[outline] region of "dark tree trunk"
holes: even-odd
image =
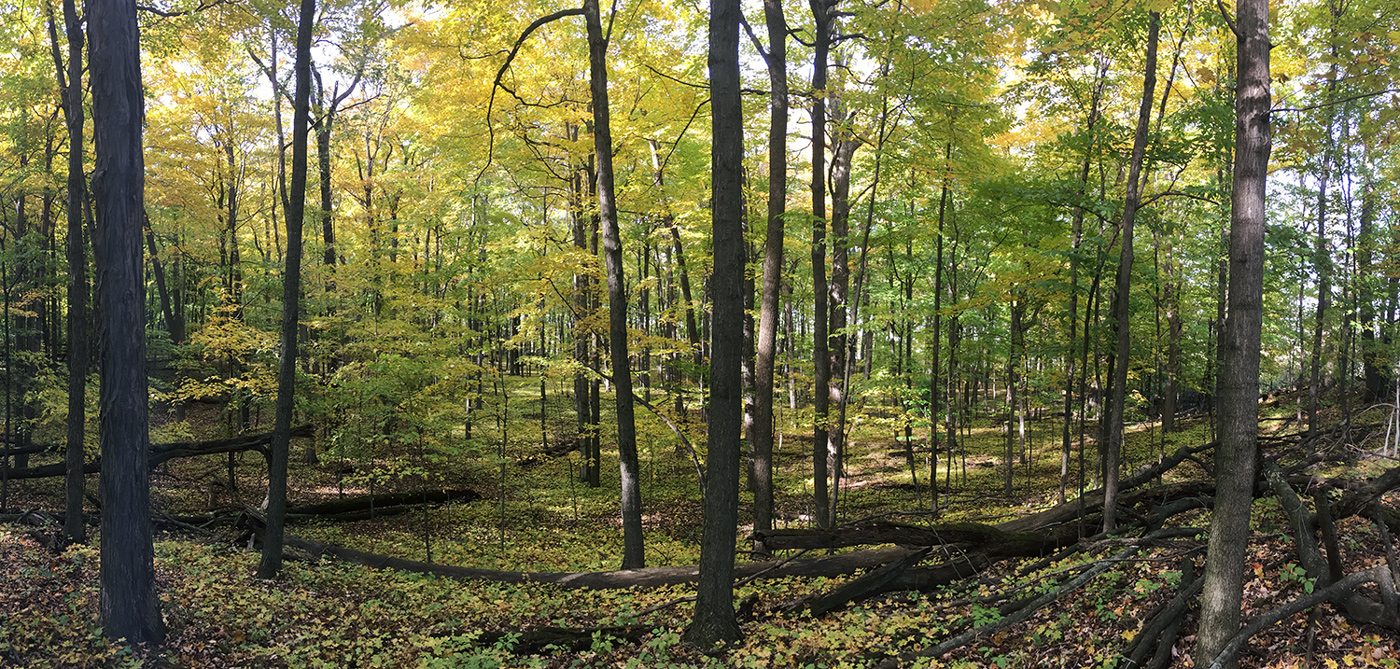
[[[293,106],[292,168],[289,206],[285,209],[287,241],[283,293],[279,382],[273,438],[270,446],[267,524],[258,576],[267,579],[275,577],[281,569],[283,538],[287,499],[287,473],[295,388],[303,230],[308,164],[309,105],[311,76],[311,40],[315,19],[315,0],[301,0],[295,59],[295,88]]]
[[[812,89],[821,92],[814,96],[811,115],[812,151],[812,172],[811,185],[813,222],[811,255],[814,292],[813,334],[814,386],[813,491],[813,503],[817,525],[823,529],[831,526],[828,503],[828,428],[830,401],[829,391],[831,372],[828,345],[828,297],[826,293],[826,231],[827,227],[825,154],[826,148],[826,94],[828,62],[833,20],[826,0],[808,0],[815,23],[815,42]]]
[[[100,612],[105,635],[112,640],[157,645],[163,641],[165,631],[155,587],[149,495],[146,354],[142,252],[143,181],[142,126],[144,108],[135,2],[128,0],[89,3],[87,13],[93,98],[96,166],[93,188],[98,218],[95,237],[101,370],[99,435],[105,471],[99,482],[102,504],[100,574],[101,587]]]
[[[49,28],[57,79],[62,95],[63,109],[69,137],[69,150],[67,170],[67,253],[69,280],[68,291],[69,308],[67,316],[68,410],[65,455],[65,538],[70,543],[86,543],[86,527],[82,513],[86,481],[83,470],[86,417],[86,380],[89,366],[87,308],[89,286],[87,278],[87,259],[84,241],[82,212],[86,196],[86,178],[83,170],[85,117],[82,102],[82,57],[84,38],[74,0],[63,0],[65,30],[68,41],[68,61],[66,69],[59,48],[55,18],[49,6]]]
[[[1160,14],[1151,11],[1148,40],[1144,84],[1129,171],[1122,224],[1120,259],[1116,279],[1114,309],[1114,329],[1117,335],[1114,375],[1112,380],[1104,463],[1105,485],[1103,532],[1115,530],[1119,461],[1124,441],[1124,424],[1127,375],[1130,365],[1130,300],[1134,223],[1142,192],[1141,171],[1149,135],[1151,110],[1155,95],[1158,37],[1160,25]]]
[[[831,194],[832,270],[828,289],[829,305],[828,346],[831,378],[826,390],[830,396],[830,411],[836,415],[828,417],[828,437],[826,452],[832,483],[828,503],[828,517],[835,523],[846,440],[844,419],[847,407],[845,391],[848,362],[851,354],[847,329],[851,325],[849,240],[850,200],[849,195],[851,166],[859,141],[842,133],[835,136],[830,174],[832,190]],[[837,110],[837,127],[844,126],[844,111]]]
[[[784,248],[784,220],[786,197],[788,100],[786,46],[787,28],[781,0],[765,0],[764,8],[769,40],[767,59],[771,90],[770,94],[768,220],[764,251],[761,304],[756,346],[754,428],[751,433],[751,447],[754,453],[751,486],[754,497],[754,527],[756,531],[772,530],[773,505],[772,464],[775,427],[773,405],[776,340]]]
[[[949,199],[949,181],[947,169],[951,156],[951,138],[945,145],[945,174],[940,192],[934,273],[934,287],[933,338],[931,353],[929,388],[929,423],[928,444],[930,452],[929,461],[929,472],[931,511],[936,516],[940,510],[937,478],[939,441],[937,437],[940,408],[940,396],[947,391],[947,385],[941,382],[941,336],[942,320],[941,315],[944,274],[944,237]],[[947,445],[950,450],[954,438],[948,433]],[[946,408],[951,418],[952,407],[950,402]]]
[[[741,636],[733,606],[733,581],[738,498],[742,406],[741,359],[742,353],[744,252],[743,248],[741,167],[743,134],[738,55],[739,2],[735,0],[714,0],[711,5],[709,64],[714,146],[712,154],[714,271],[712,276],[713,304],[710,386],[710,421],[708,435],[708,470],[704,504],[704,524],[694,620],[685,632],[685,640],[706,649],[721,641],[737,641]]]
[[[1267,0],[1236,0],[1237,33],[1236,147],[1234,160],[1229,275],[1229,314],[1222,340],[1224,361],[1220,386],[1220,442],[1216,452],[1217,487],[1202,594],[1196,660],[1199,665],[1215,657],[1239,628],[1245,553],[1247,549],[1258,436],[1258,376],[1261,340],[1266,181],[1271,138],[1270,116],[1269,11]]]
[[[624,550],[622,568],[641,568],[645,563],[641,516],[641,498],[630,364],[623,256],[614,193],[610,113],[607,86],[606,52],[608,47],[608,36],[604,34],[597,0],[584,0],[584,15],[587,25],[590,59],[590,78],[597,170],[598,200],[606,269],[609,306],[609,345],[615,395],[621,482],[621,508]]]

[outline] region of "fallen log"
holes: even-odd
[[[377,569],[396,569],[463,580],[480,580],[511,583],[540,583],[580,589],[622,589],[634,587],[657,587],[697,582],[698,566],[658,567],[600,572],[528,572],[493,570],[434,564],[379,555],[312,541],[288,534],[284,539],[287,546],[307,553],[314,557],[328,557]],[[735,566],[735,578],[831,577],[847,575],[906,557],[912,551],[896,548],[885,548],[812,559],[771,562],[742,563]],[[256,534],[260,534],[264,523],[261,514],[251,509],[245,509],[240,519]]]
[[[751,536],[771,551],[797,549],[819,549],[888,544],[918,547],[957,544],[992,558],[1037,557],[1079,541],[1079,501],[1073,500],[1047,510],[994,525],[966,522],[923,526],[877,521],[861,521],[826,530],[814,529],[784,529],[756,532]],[[1174,514],[1205,506],[1203,498],[1213,492],[1213,483],[1206,481],[1188,481],[1156,487],[1128,491],[1120,497],[1121,506],[1149,505],[1142,517],[1149,530],[1157,529]],[[1101,509],[1101,503],[1086,506],[1086,521],[1092,520]]]
[[[1357,587],[1364,583],[1375,583],[1383,592],[1396,593],[1396,587],[1388,567],[1382,565],[1351,574],[1340,580],[1256,617],[1230,639],[1225,646],[1209,665],[1209,669],[1221,669],[1232,664],[1248,640],[1264,629],[1300,612],[1355,592]],[[1396,615],[1392,608],[1391,615]]]
[[[171,459],[225,453],[254,450],[266,455],[272,436],[270,432],[228,438],[194,442],[178,442],[151,445],[148,455],[148,464],[152,469]],[[62,477],[66,475],[65,463],[55,463],[38,467],[10,469],[2,473],[11,480]],[[83,465],[84,474],[101,473],[100,457]],[[313,432],[311,425],[303,425],[292,429],[292,437],[310,437]]]
[[[472,501],[480,498],[479,492],[469,489],[422,490],[350,497],[288,507],[288,516],[332,516],[357,512],[367,512],[372,510],[379,513],[393,507],[405,506],[410,507],[426,503],[445,503],[451,501]]]
[[[1333,571],[1317,542],[1318,518],[1309,512],[1298,495],[1289,484],[1277,464],[1266,458],[1262,465],[1263,474],[1275,493],[1285,514],[1289,518],[1300,563],[1309,577],[1314,579],[1320,590],[1333,583]],[[1400,619],[1395,610],[1395,602],[1389,598],[1395,592],[1388,567],[1385,573],[1386,585],[1382,585],[1383,602],[1373,601],[1353,589],[1336,591],[1330,599],[1353,621],[1380,625],[1395,630],[1400,630]],[[1319,515],[1326,514],[1329,521],[1333,519],[1332,514],[1324,508]]]
[[[482,633],[477,639],[478,646],[491,646],[500,644],[510,636],[516,637],[506,650],[518,655],[535,654],[552,648],[567,652],[579,652],[589,650],[597,639],[608,639],[637,643],[654,630],[656,626],[638,624],[636,625],[589,628],[544,627],[518,632],[495,631]]]
[[[924,559],[933,551],[931,546],[894,561],[890,562],[863,575],[826,594],[810,599],[805,599],[784,608],[784,612],[791,614],[807,608],[814,618],[842,608],[852,602],[868,598],[888,591],[888,586],[908,569]]]
[[[1171,646],[1175,643],[1186,609],[1205,583],[1202,574],[1196,574],[1190,559],[1183,561],[1182,572],[1191,576],[1179,587],[1177,594],[1173,598],[1145,620],[1141,629],[1133,640],[1126,667],[1161,667],[1170,655]],[[1153,654],[1152,660],[1147,661],[1149,653]]]
[[[1085,571],[1054,589],[1038,597],[1012,614],[993,622],[973,627],[930,648],[917,652],[909,652],[885,659],[876,666],[883,668],[898,667],[905,663],[926,658],[937,659],[952,651],[972,643],[982,636],[1017,624],[1028,618],[1036,612],[1067,594],[1076,590],[1094,578],[1120,563],[1130,559],[1140,549],[1142,545],[1131,545],[1109,557],[1092,563]],[[1146,541],[1155,537],[1149,535],[1142,540]]]

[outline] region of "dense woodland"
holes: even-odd
[[[1400,11],[1391,0],[1063,0],[572,1],[246,0],[0,0],[0,362],[4,375],[0,478],[0,666],[882,666],[1400,666],[1400,559],[1400,340]]]

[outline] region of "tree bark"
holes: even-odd
[[[641,568],[645,563],[642,528],[639,468],[631,378],[623,256],[615,202],[610,115],[607,81],[606,54],[609,36],[604,34],[597,0],[584,0],[584,14],[588,34],[590,61],[590,82],[592,99],[599,211],[602,230],[609,305],[609,345],[615,395],[621,482],[621,510],[623,533],[623,568]]]
[[[161,644],[165,632],[155,588],[149,484],[146,456],[148,437],[144,284],[142,280],[142,216],[144,211],[142,133],[144,110],[136,8],[133,0],[94,2],[87,6],[93,100],[96,166],[93,183],[97,216],[96,254],[101,371],[99,439],[107,470],[99,482],[102,507],[100,573],[100,614],[106,637],[132,644]]]
[[[293,152],[289,207],[285,209],[287,241],[283,289],[279,382],[275,422],[270,450],[267,525],[261,562],[257,572],[259,578],[269,579],[280,572],[287,498],[287,471],[293,413],[299,324],[299,309],[303,230],[308,164],[309,107],[311,76],[311,43],[315,20],[315,0],[301,0],[296,46],[292,141]]]
[[[1103,521],[1103,532],[1110,532],[1115,528],[1120,455],[1124,441],[1124,423],[1127,379],[1131,352],[1130,327],[1130,299],[1134,225],[1142,189],[1140,181],[1142,166],[1149,137],[1151,109],[1155,96],[1158,36],[1160,27],[1160,14],[1150,11],[1150,18],[1144,84],[1129,171],[1121,231],[1121,251],[1115,287],[1114,326],[1117,336],[1114,373],[1108,418],[1108,437],[1104,451],[1105,493]]]
[[[1257,449],[1258,387],[1262,310],[1266,180],[1271,141],[1268,4],[1266,0],[1237,0],[1235,29],[1237,38],[1236,145],[1234,162],[1229,273],[1229,313],[1222,338],[1223,362],[1220,379],[1220,440],[1216,460],[1217,492],[1212,520],[1195,659],[1198,665],[1218,655],[1238,629],[1242,591],[1243,564],[1248,541]]]
[[[710,647],[721,641],[735,641],[742,637],[733,608],[733,581],[738,499],[743,390],[740,375],[743,340],[743,297],[741,293],[744,271],[742,184],[743,131],[738,54],[739,0],[715,0],[711,3],[709,60],[713,139],[712,164],[713,204],[712,215],[714,258],[712,288],[714,292],[710,382],[710,418],[700,573],[694,617],[684,636],[686,641],[702,647]]]
[[[828,347],[828,307],[826,261],[826,174],[825,161],[826,91],[829,53],[833,20],[826,0],[808,0],[815,23],[815,42],[812,86],[814,93],[811,115],[812,167],[811,186],[813,221],[811,255],[814,292],[813,333],[814,378],[813,503],[817,525],[823,528],[831,526],[828,503],[828,447],[831,368]]]
[[[87,539],[83,513],[83,499],[87,484],[82,465],[85,458],[86,386],[89,358],[87,301],[88,297],[87,262],[82,215],[86,194],[86,178],[83,170],[85,117],[82,105],[82,58],[84,39],[74,0],[64,0],[63,6],[65,31],[68,42],[68,59],[66,70],[59,48],[55,18],[49,5],[49,28],[57,80],[61,93],[69,143],[67,171],[67,254],[69,279],[67,324],[68,410],[65,455],[65,538],[68,543],[85,543]]]
[[[754,425],[750,445],[754,454],[751,486],[754,497],[754,528],[759,531],[772,529],[773,499],[772,474],[774,435],[774,364],[777,348],[776,336],[781,288],[786,204],[788,97],[786,45],[787,28],[781,0],[764,0],[764,10],[769,40],[767,59],[770,83],[770,118],[768,152],[769,174],[767,231],[765,241],[760,312],[756,346]]]

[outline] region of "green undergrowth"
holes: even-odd
[[[705,653],[679,641],[691,614],[687,585],[641,590],[564,590],[552,586],[460,581],[330,562],[288,562],[281,578],[265,582],[254,577],[258,556],[236,547],[166,538],[155,545],[158,580],[169,634],[165,648],[153,659],[103,641],[96,620],[98,546],[78,546],[56,555],[41,550],[15,525],[0,526],[0,574],[10,586],[0,593],[0,667],[866,667],[889,655],[924,649],[974,625],[996,622],[1004,597],[1033,597],[1049,591],[1088,560],[1104,557],[1118,547],[1109,545],[1021,575],[1015,562],[958,586],[927,593],[895,592],[819,618],[782,613],[786,605],[839,586],[846,578],[759,580],[739,588],[735,598],[745,603],[744,641]],[[938,663],[912,666],[963,667],[1121,667],[1122,654],[1149,612],[1172,596],[1186,569],[1202,562],[1198,542],[1187,540],[1152,550],[1106,573],[1021,624],[987,635]],[[1246,616],[1307,592],[1311,585],[1299,574],[1289,543],[1279,535],[1277,505],[1261,503],[1257,515],[1259,533],[1247,563]],[[1317,661],[1333,660],[1343,666],[1396,667],[1397,640],[1351,626],[1333,611],[1324,610],[1318,622]],[[596,632],[583,649],[517,649],[522,634],[548,627],[586,629],[638,625],[650,631],[635,643]],[[1245,656],[1245,667],[1284,667],[1306,654],[1302,614],[1262,634],[1258,645],[1269,651]],[[1368,529],[1353,521],[1341,529],[1350,541],[1349,563],[1363,566],[1377,557],[1365,552]]]
[[[830,591],[851,578],[759,580],[739,588],[735,602],[744,602],[743,641],[706,654],[679,641],[691,614],[690,587],[616,591],[563,590],[547,586],[458,581],[335,563],[289,562],[277,581],[255,580],[256,555],[228,539],[166,535],[156,546],[158,576],[170,635],[161,656],[153,661],[103,640],[97,624],[96,546],[48,555],[17,524],[0,528],[0,667],[867,667],[888,656],[925,649],[971,627],[996,621],[1005,598],[1034,597],[1077,572],[1077,565],[1119,549],[1113,543],[1018,576],[1025,562],[1005,562],[955,588],[926,593],[894,592],[818,618],[782,611],[802,598]],[[482,498],[357,522],[298,521],[287,531],[310,539],[411,560],[511,571],[594,571],[618,568],[621,554],[616,449],[605,435],[601,486],[593,489],[577,481],[578,455],[544,456],[537,414],[522,410],[511,418],[511,438],[421,468],[414,456],[352,459],[325,445],[315,466],[292,458],[292,503],[429,487],[472,488]],[[1058,504],[1061,475],[1061,422],[1048,418],[1030,423],[1028,460],[1015,459],[1011,495],[1004,488],[1005,425],[974,421],[949,469],[946,452],[937,466],[941,515],[931,516],[927,454],[917,451],[912,474],[896,432],[873,420],[852,429],[839,508],[841,520],[878,516],[905,522],[999,522]],[[1115,667],[1151,611],[1171,597],[1185,570],[1204,561],[1200,537],[1145,551],[1017,625],[985,636],[930,667]],[[647,428],[640,444],[644,523],[648,566],[696,564],[699,554],[702,497],[690,457],[667,431]],[[1397,641],[1351,625],[1329,608],[1312,623],[1318,639],[1306,640],[1306,613],[1263,633],[1242,667],[1301,667],[1311,642],[1314,666],[1329,659],[1343,666],[1396,666]],[[1255,539],[1247,563],[1246,616],[1278,605],[1312,587],[1298,566],[1287,524],[1273,499],[1256,505]],[[799,414],[779,421],[788,428],[774,458],[777,526],[810,526],[812,444]],[[175,461],[154,475],[153,503],[166,514],[198,514],[211,502],[200,486],[226,477],[224,456]],[[1183,446],[1210,442],[1205,421],[1192,420],[1166,439],[1151,422],[1129,424],[1125,449],[1125,474]],[[582,649],[521,649],[522,635],[548,628],[591,629],[639,625],[647,634],[632,642],[597,632]],[[1348,572],[1380,560],[1374,527],[1353,518],[1340,527]],[[216,506],[259,503],[266,479],[260,456],[234,458],[239,492],[214,500]],[[13,483],[12,497],[24,508],[60,508],[61,484],[56,480]],[[1080,481],[1077,431],[1073,439],[1065,496],[1075,498]],[[745,561],[751,494],[742,489],[738,546]],[[1189,612],[1176,649],[1182,659],[1194,646],[1194,610]],[[1199,465],[1188,461],[1168,474],[1167,481],[1206,477]],[[1093,487],[1094,425],[1085,443],[1086,487]],[[1186,526],[1206,527],[1205,514],[1192,511],[1177,520]],[[1362,463],[1352,475],[1370,475],[1379,465]]]

